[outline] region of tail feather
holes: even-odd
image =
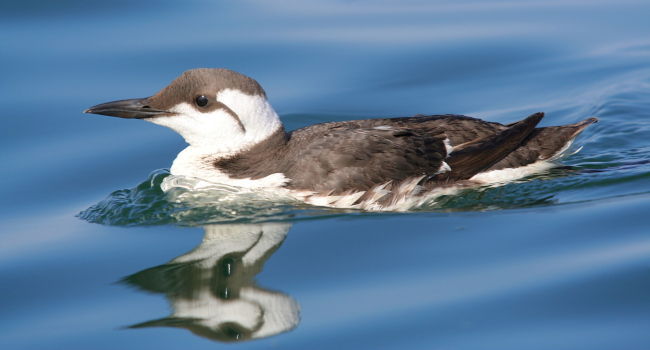
[[[597,122],[598,118],[589,118],[580,122],[567,125],[536,128],[522,144],[514,151],[500,161],[488,168],[487,171],[515,168],[534,163],[538,161],[551,159],[555,157],[563,150],[583,131],[590,125]]]
[[[544,115],[540,112],[532,115],[518,122],[511,124],[505,129],[497,133],[481,138],[455,146],[453,151],[446,160],[452,170],[435,176],[436,182],[448,182],[468,179],[476,174],[485,170],[497,163],[520,146],[523,141],[535,130],[536,125],[540,122]]]
[[[570,138],[574,138],[577,136],[585,129],[590,125],[598,122],[598,118],[594,117],[592,117],[577,123],[564,126],[560,127],[569,128],[573,130],[573,132]]]

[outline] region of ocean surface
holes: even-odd
[[[626,349],[650,350],[650,26],[648,1],[363,1],[29,1],[0,2],[1,123],[0,248],[0,349]],[[184,141],[170,130],[141,121],[82,114],[83,109],[105,101],[150,96],[188,68],[226,67],[258,79],[289,130],[319,122],[453,112],[508,124],[541,110],[547,114],[541,126],[573,123],[595,115],[601,120],[581,134],[560,167],[502,186],[467,190],[405,213],[378,213],[320,208],[248,197],[225,189],[219,196],[183,201],[187,193],[163,193],[160,187]]]

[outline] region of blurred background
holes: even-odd
[[[232,346],[223,342],[259,338],[242,343],[241,348],[577,349],[647,349],[650,302],[650,220],[650,145],[650,2],[637,0],[547,1],[254,1],[23,1],[0,2],[1,175],[4,183],[0,190],[0,348],[10,349],[218,348]],[[209,222],[169,218],[173,213],[146,208],[152,220],[120,220],[130,212],[140,213],[137,203],[129,202],[137,191],[112,193],[147,182],[157,191],[152,170],[167,168],[185,143],[175,132],[143,122],[81,114],[84,109],[101,102],[152,95],[185,70],[200,67],[226,67],[248,75],[259,81],[289,130],[324,121],[422,114],[459,113],[508,124],[540,110],[547,113],[542,125],[569,124],[595,115],[601,119],[576,142],[583,150],[565,161],[571,171],[546,174],[521,183],[446,199],[438,208],[409,214],[328,213],[312,217],[305,209],[279,208],[281,220],[293,224],[289,233],[258,249],[274,256],[249,260],[222,260],[233,252],[218,250],[189,260],[210,261],[193,268],[180,258],[213,232],[253,232],[259,228],[214,229],[204,225],[219,223],[220,212],[212,213]],[[212,266],[244,266],[239,281],[213,284]],[[93,223],[75,215],[107,197],[110,203]],[[224,287],[250,304],[221,304]],[[220,315],[200,327],[195,323],[210,317],[191,313],[209,309]],[[282,304],[290,310],[261,306],[250,314],[246,306]],[[190,295],[192,308],[178,301],[178,293]],[[167,317],[140,329],[124,328]],[[176,286],[186,284],[197,288],[181,291]],[[114,198],[127,198],[116,209]],[[199,299],[206,289],[213,299]]]

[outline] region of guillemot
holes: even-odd
[[[83,112],[124,118],[141,119],[170,128],[179,133],[189,145],[174,160],[170,170],[171,174],[239,187],[288,191],[289,195],[311,204],[371,210],[395,209],[405,202],[424,198],[434,190],[457,186],[478,185],[520,178],[553,166],[552,161],[559,157],[588,125],[598,121],[594,117],[574,124],[536,128],[544,113],[535,113],[520,121],[505,125],[460,115],[419,115],[411,117],[357,120],[317,124],[289,132],[285,131],[279,117],[268,101],[265,91],[254,79],[228,69],[199,68],[186,71],[152,97],[114,101],[93,106]]]

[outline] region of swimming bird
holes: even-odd
[[[239,187],[285,191],[292,196],[311,204],[372,210],[392,210],[421,199],[433,191],[454,186],[472,186],[520,178],[553,166],[553,161],[567,149],[578,134],[598,119],[590,118],[574,124],[546,127],[536,127],[545,114],[535,113],[520,121],[505,125],[461,115],[419,115],[411,117],[357,120],[322,123],[287,132],[268,100],[264,89],[254,79],[228,69],[199,68],[186,71],[159,92],[147,98],[121,100],[96,105],[83,112],[124,118],[141,119],[173,129],[184,138],[189,145],[178,154],[170,169],[172,175],[201,179],[210,183],[225,184]]]

